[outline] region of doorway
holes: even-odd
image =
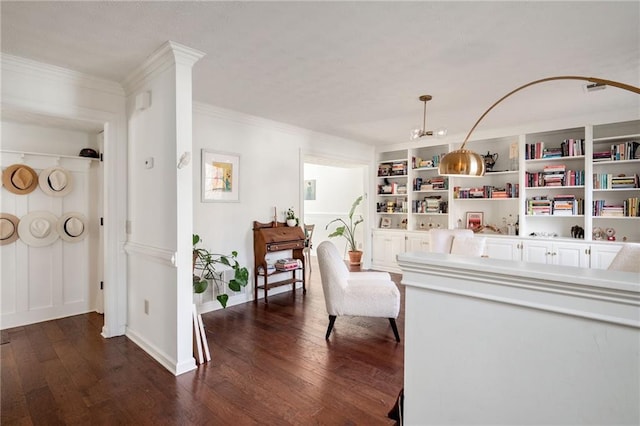
[[[360,249],[364,251],[363,260],[368,267],[369,238],[368,229],[368,207],[367,197],[369,168],[366,164],[325,157],[310,155],[305,155],[303,161],[303,214],[304,224],[315,224],[312,240],[311,257],[315,256],[314,248],[324,241],[331,240],[346,259],[347,247],[346,240],[342,238],[329,238],[329,234],[335,229],[335,225],[326,226],[332,221],[337,218],[347,219],[348,212],[357,197],[364,194],[365,198],[355,213],[363,216],[364,222],[356,228],[356,240]]]

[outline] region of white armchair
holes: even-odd
[[[429,244],[430,252],[439,253],[447,253],[478,257],[484,255],[486,240],[484,237],[476,237],[472,230],[466,229],[433,229],[429,231]]]
[[[400,307],[400,292],[388,273],[384,272],[350,272],[334,244],[329,241],[323,241],[316,249],[326,307],[329,317],[329,323],[325,338],[328,339],[332,331],[337,316],[364,316],[388,318],[397,342],[400,340],[396,322]]]

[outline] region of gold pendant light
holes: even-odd
[[[583,80],[593,83],[598,86],[610,85],[625,90],[640,94],[640,88],[615,81],[591,77],[575,76],[557,76],[536,80],[521,86],[513,90],[502,97],[488,108],[480,117],[473,126],[465,138],[460,148],[445,155],[441,160],[439,167],[439,174],[453,176],[457,175],[474,176],[483,176],[485,172],[485,168],[484,159],[478,154],[464,148],[470,136],[484,117],[497,105],[505,99],[515,93],[525,88],[536,84],[554,80]]]

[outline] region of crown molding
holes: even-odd
[[[164,71],[173,65],[181,65],[191,67],[200,59],[205,56],[204,52],[170,41],[167,41],[155,51],[140,65],[125,78],[122,83],[125,90],[126,94],[132,94],[149,78]]]
[[[206,116],[251,126],[265,128],[293,135],[306,137],[315,136],[332,139],[338,142],[346,142],[361,145],[368,149],[374,149],[370,145],[357,141],[330,134],[320,132],[260,117],[212,105],[194,101],[192,110],[194,114],[201,114]]]
[[[0,61],[3,72],[11,71],[19,74],[28,75],[43,79],[70,84],[97,91],[120,96],[124,96],[124,92],[123,88],[119,83],[93,76],[69,69],[24,58],[4,53],[0,53]]]

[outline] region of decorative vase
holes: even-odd
[[[361,261],[363,253],[362,251],[350,251],[348,252],[349,256],[349,261],[350,265],[356,266],[361,264]]]
[[[296,220],[294,219],[287,219],[286,222],[287,226],[292,227],[296,226]]]

